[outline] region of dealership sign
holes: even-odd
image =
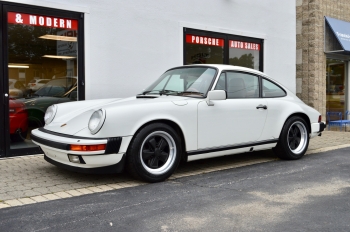
[[[189,35],[187,33],[186,38],[186,43],[195,44],[207,45],[214,46],[218,46],[223,47],[224,45],[224,39],[222,39],[216,38],[203,36]]]
[[[230,40],[229,43],[229,47],[231,48],[235,48],[249,50],[258,50],[259,52],[260,48],[260,44],[256,43],[247,42],[237,41]]]
[[[68,29],[73,30],[77,30],[78,28],[78,22],[77,20],[54,17],[37,15],[26,14],[22,13],[8,12],[8,23],[14,24],[18,24],[36,26],[40,26],[54,28]]]

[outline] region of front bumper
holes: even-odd
[[[122,171],[124,167],[126,148],[131,138],[127,137],[101,138],[88,138],[62,134],[57,133],[46,130],[43,128],[32,130],[32,141],[41,147],[45,155],[45,160],[57,166],[73,171],[85,173],[117,173]],[[106,144],[106,149],[97,151],[74,151],[70,150],[70,144],[89,145]],[[79,156],[81,163],[74,163],[69,160],[68,155],[74,155]]]

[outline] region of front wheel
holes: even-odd
[[[128,170],[134,177],[150,182],[156,182],[163,181],[172,175],[172,174],[176,169],[181,159],[181,141],[175,130],[171,127],[162,123],[155,123],[146,126],[139,131],[134,137],[127,151],[127,160]]]
[[[302,118],[297,116],[293,116],[287,120],[282,130],[277,146],[273,149],[277,156],[282,159],[293,160],[300,159],[306,153],[309,143],[309,134],[305,120]]]

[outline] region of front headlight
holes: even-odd
[[[44,118],[45,124],[47,125],[52,122],[56,114],[57,110],[57,105],[51,105],[51,106],[47,108]]]
[[[101,128],[102,127],[105,120],[106,115],[105,110],[101,109],[96,111],[91,115],[88,125],[88,127],[91,133],[92,134],[96,134]]]

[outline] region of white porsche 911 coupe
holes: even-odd
[[[175,171],[181,160],[188,161],[273,148],[279,158],[292,160],[301,158],[307,150],[310,138],[321,134],[325,127],[325,123],[321,121],[320,113],[305,104],[290,91],[261,72],[247,68],[225,65],[189,65],[170,69],[143,92],[133,97],[122,99],[91,100],[65,103],[50,106],[45,113],[45,126],[32,131],[32,140],[43,149],[45,160],[60,167],[75,171],[89,173],[115,173],[127,169],[134,177],[150,182],[164,181]]]

